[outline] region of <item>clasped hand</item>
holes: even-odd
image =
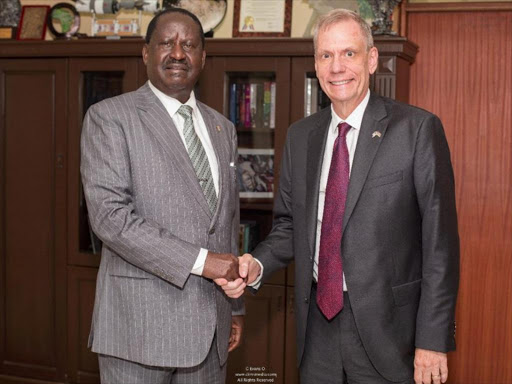
[[[237,259],[239,267],[238,273],[239,277],[231,281],[225,278],[214,279],[215,283],[222,287],[227,296],[233,298],[238,298],[243,294],[246,286],[254,282],[260,274],[261,270],[260,264],[249,254],[245,254]]]
[[[220,253],[208,252],[203,269],[202,276],[213,280],[220,279],[228,281],[232,281],[237,279],[240,277],[239,272],[239,259],[232,254],[226,253]]]

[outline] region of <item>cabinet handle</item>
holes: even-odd
[[[290,314],[294,314],[294,300],[295,302],[294,294],[290,294],[287,306],[288,307],[288,311]]]
[[[283,298],[282,296],[278,296],[277,299],[278,300],[277,305],[277,311],[278,313],[282,311],[283,310],[282,306]]]
[[[64,154],[60,154],[59,152],[56,157],[56,164],[57,168],[61,169],[64,168]]]

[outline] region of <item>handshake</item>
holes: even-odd
[[[208,252],[203,271],[202,276],[211,279],[222,288],[228,297],[233,298],[237,298],[242,295],[246,286],[254,282],[259,276],[261,272],[260,264],[249,254],[244,254],[243,256],[237,257],[232,254],[224,254]]]

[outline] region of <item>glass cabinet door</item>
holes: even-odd
[[[71,59],[69,68],[70,72],[69,77],[70,112],[69,119],[69,141],[70,165],[69,169],[68,222],[70,235],[68,245],[68,262],[73,265],[98,266],[101,249],[101,242],[93,232],[89,224],[87,207],[82,187],[79,168],[80,164],[80,138],[82,123],[85,114],[90,106],[104,99],[119,95],[136,89],[138,85],[138,67],[141,63],[139,59],[132,58],[120,59],[115,58],[111,59]]]
[[[200,100],[229,118],[237,128],[238,144],[238,180],[240,191],[241,224],[240,231],[240,254],[249,252],[271,231],[273,199],[278,186],[280,158],[289,123],[290,57],[231,57],[215,56],[208,59],[201,80]],[[279,271],[271,281],[276,284],[284,284],[285,278],[284,271]]]

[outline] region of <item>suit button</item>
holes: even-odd
[[[213,229],[210,229],[209,234],[212,235],[215,233],[215,228],[211,228]]]
[[[307,304],[309,302],[309,298],[305,297],[304,300],[305,303]]]

